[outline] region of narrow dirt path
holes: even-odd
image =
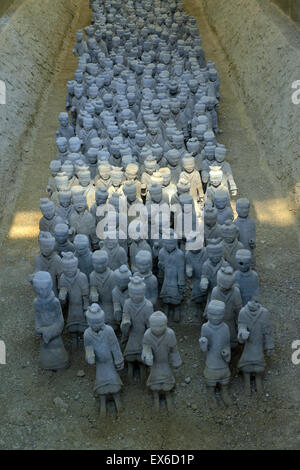
[[[239,195],[248,197],[253,203],[253,215],[257,223],[257,267],[261,280],[262,302],[272,311],[276,352],[274,358],[269,362],[265,382],[265,397],[258,403],[255,397],[248,402],[243,399],[241,377],[234,377],[232,388],[236,403],[228,410],[221,409],[212,415],[208,409],[202,376],[203,360],[198,347],[200,324],[187,323],[175,328],[184,363],[177,377],[176,410],[172,416],[163,413],[158,417],[153,413],[150,395],[139,385],[126,385],[123,395],[124,413],[116,420],[112,411],[109,419],[101,424],[93,398],[94,368],[85,365],[82,351],[73,357],[70,369],[53,374],[40,371],[38,367],[39,343],[34,333],[33,293],[27,281],[28,275],[32,270],[32,260],[38,249],[36,238],[39,216],[39,198],[44,195],[47,182],[49,161],[55,156],[55,134],[58,112],[65,108],[66,82],[72,77],[76,62],[72,55],[73,38],[65,47],[55,78],[40,115],[21,195],[17,203],[14,219],[2,248],[0,284],[1,298],[1,337],[7,345],[7,366],[0,366],[0,389],[1,411],[0,448],[78,449],[83,448],[106,449],[234,449],[299,448],[300,438],[298,413],[300,368],[291,364],[291,342],[300,336],[297,308],[299,296],[299,262],[296,214],[289,193],[264,165],[261,141],[257,141],[246,113],[247,109],[229,64],[214,35],[208,27],[196,0],[186,0],[187,12],[197,17],[207,57],[215,61],[221,77],[222,87],[221,127],[224,132],[220,139],[230,149],[230,159],[239,189]],[[88,9],[83,9],[80,19],[80,28],[89,22]],[[53,400],[59,396],[67,405],[66,410],[54,406]],[[86,371],[83,378],[76,377],[79,369]],[[189,386],[185,382],[186,377],[192,378]],[[188,302],[186,308],[189,315],[191,308]]]

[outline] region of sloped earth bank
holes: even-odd
[[[55,131],[57,127],[57,115],[65,106],[65,83],[72,76],[76,63],[71,53],[73,42],[66,44],[47,98],[41,108],[22,190],[16,207],[15,218],[4,244],[1,255],[1,339],[5,340],[8,352],[6,366],[0,366],[1,402],[0,447],[4,449],[193,449],[295,449],[300,447],[299,404],[300,366],[294,366],[291,361],[291,342],[300,337],[298,314],[299,293],[299,256],[296,215],[288,188],[280,185],[266,166],[257,137],[247,116],[247,109],[242,100],[234,73],[214,35],[205,22],[199,4],[190,0],[185,2],[187,11],[197,17],[207,57],[216,62],[222,81],[221,127],[224,132],[219,139],[230,148],[230,157],[241,196],[247,196],[254,202],[253,214],[257,223],[257,266],[261,279],[262,301],[273,313],[273,329],[276,346],[275,356],[268,363],[265,380],[265,396],[258,402],[255,396],[248,401],[243,398],[241,376],[234,377],[232,388],[235,404],[229,409],[222,408],[212,414],[208,408],[202,376],[204,361],[198,346],[200,324],[192,320],[193,309],[187,300],[185,306],[186,322],[175,328],[184,363],[177,376],[176,409],[171,416],[163,412],[159,417],[154,413],[150,395],[139,385],[127,385],[126,374],[121,375],[126,386],[122,396],[125,409],[117,420],[112,409],[106,421],[101,422],[93,396],[95,368],[85,365],[82,351],[75,355],[69,370],[52,374],[40,371],[38,367],[39,342],[34,335],[33,293],[28,285],[27,276],[32,270],[32,259],[39,248],[36,243],[39,202],[47,183],[49,162],[55,155]],[[90,21],[83,8],[77,27],[82,26]],[[62,399],[66,406],[54,405],[54,398]],[[77,377],[78,370],[84,370],[85,377]],[[191,378],[190,384],[184,384],[187,377]]]

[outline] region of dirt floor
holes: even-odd
[[[300,295],[299,244],[297,233],[299,222],[289,190],[271,174],[259,152],[260,145],[250,122],[232,70],[217,41],[193,0],[186,0],[187,12],[197,17],[207,57],[215,61],[221,77],[222,88],[221,127],[223,131],[220,139],[230,150],[230,159],[241,196],[247,196],[253,203],[253,215],[257,224],[257,269],[260,275],[262,300],[272,313],[276,353],[268,363],[265,378],[265,396],[259,400],[254,396],[248,401],[243,396],[241,376],[234,376],[231,389],[235,404],[229,409],[221,408],[212,414],[208,407],[202,375],[204,360],[198,346],[200,323],[193,319],[193,307],[187,300],[184,306],[185,322],[175,328],[184,364],[177,376],[178,385],[175,394],[176,410],[171,416],[164,412],[159,416],[153,411],[151,397],[139,384],[127,386],[126,373],[121,373],[125,385],[122,397],[124,410],[118,419],[112,409],[107,419],[101,423],[93,396],[95,369],[85,364],[83,352],[76,353],[68,370],[55,373],[42,372],[38,367],[39,341],[34,334],[33,292],[27,281],[28,275],[32,270],[32,261],[39,248],[36,239],[39,216],[39,198],[44,195],[47,182],[49,161],[55,156],[55,133],[58,113],[65,108],[65,84],[72,76],[76,63],[71,53],[73,43],[66,43],[58,64],[58,70],[36,120],[30,160],[27,166],[20,197],[17,202],[13,219],[7,227],[8,234],[2,246],[0,282],[1,296],[1,338],[7,345],[7,366],[0,366],[0,449],[165,449],[169,450],[196,449],[300,449],[299,394],[300,366],[294,366],[291,361],[291,343],[300,337],[297,307]],[[89,23],[89,18],[81,15],[79,28]],[[77,376],[80,370],[84,371],[84,377]],[[191,380],[189,384],[184,383],[188,376]]]

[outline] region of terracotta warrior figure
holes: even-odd
[[[97,188],[101,186],[104,186],[108,191],[108,189],[111,185],[112,184],[110,175],[111,169],[111,167],[109,163],[105,162],[101,162],[98,166],[98,173],[99,173],[95,178],[95,184]]]
[[[40,208],[43,215],[44,216],[40,219],[39,226],[40,231],[49,232],[53,235],[56,224],[60,223],[64,223],[63,219],[55,214],[55,205],[53,202],[46,198],[41,198],[40,201]]]
[[[145,364],[151,368],[151,371],[147,381],[147,385],[153,393],[155,410],[159,412],[160,404],[160,394],[165,395],[168,409],[171,410],[173,407],[170,392],[175,388],[176,382],[171,367],[177,372],[182,363],[174,331],[167,326],[167,316],[163,313],[159,311],[152,314],[149,321],[150,327],[144,334],[143,342],[142,359]]]
[[[227,151],[225,147],[217,146],[215,150],[215,159],[217,163],[218,167],[219,166],[223,173],[223,184],[224,184],[229,187],[229,188],[233,197],[237,195],[237,187],[233,177],[231,167],[229,163],[225,161]]]
[[[80,272],[78,268],[78,260],[71,251],[63,254],[62,262],[63,272],[59,280],[59,299],[63,305],[67,303],[68,307],[67,326],[67,330],[71,333],[72,341],[72,349],[77,349],[83,332],[84,332],[87,326],[85,315],[85,312],[89,304],[89,289],[88,280],[85,274]]]
[[[234,220],[234,224],[238,227],[239,231],[239,241],[243,244],[245,249],[250,250],[252,254],[252,266],[255,266],[255,259],[254,250],[256,247],[256,241],[255,224],[253,220],[249,217],[250,205],[249,199],[243,198],[237,200],[236,206],[236,210],[239,216]]]
[[[199,315],[201,306],[205,299],[205,294],[201,291],[200,284],[202,275],[202,271],[203,265],[207,258],[206,248],[202,247],[196,248],[194,249],[187,249],[185,253],[186,274],[188,278],[193,279],[193,285],[192,289],[191,300],[196,303],[197,307],[197,314]],[[187,241],[187,248],[192,245],[196,245],[198,236],[197,232],[188,236]]]
[[[122,336],[121,342],[125,347],[124,352],[124,356],[128,366],[128,377],[131,382],[134,377],[134,366],[137,365],[139,369],[141,383],[145,382],[146,374],[145,367],[142,361],[142,343],[144,334],[149,325],[149,318],[153,311],[153,306],[151,302],[145,298],[146,286],[141,276],[137,273],[130,279],[128,287],[129,297],[125,302],[124,306],[121,326]]]
[[[235,270],[237,269],[236,254],[237,251],[244,248],[243,244],[238,241],[238,237],[239,231],[236,225],[232,221],[228,220],[221,226],[221,235],[223,239],[222,243],[223,245],[223,257],[233,268]]]
[[[213,239],[221,238],[221,227],[218,223],[217,220],[218,216],[218,212],[216,208],[212,206],[211,202],[206,202],[204,209],[204,235],[205,245],[208,245],[210,240]]]
[[[135,261],[135,267],[137,271],[143,278],[146,286],[146,290],[145,297],[155,306],[157,302],[158,298],[158,282],[156,276],[152,272],[152,252],[148,250],[146,251],[143,249],[136,254]]]
[[[89,170],[82,170],[78,172],[79,184],[83,189],[83,193],[86,198],[88,209],[90,209],[95,202],[95,188],[91,180],[91,174]]]
[[[85,195],[73,196],[74,207],[75,211],[70,217],[70,226],[74,235],[79,234],[83,234],[89,237],[90,242],[92,247],[95,242],[96,244],[95,235],[95,221],[93,215],[89,213]]]
[[[107,232],[106,237],[103,241],[100,241],[100,247],[107,252],[108,256],[108,265],[110,269],[114,271],[124,264],[127,265],[128,263],[128,259],[127,254],[124,248],[120,246],[118,239],[113,233]]]
[[[228,194],[226,190],[222,189],[218,189],[214,194],[214,196],[213,203],[216,208],[218,212],[217,222],[221,225],[225,223],[228,219],[232,221],[234,217],[233,212],[228,199]]]
[[[58,204],[55,211],[55,215],[59,217],[63,220],[65,224],[69,225],[70,216],[75,211],[74,207],[72,203],[72,195],[71,191],[67,190],[68,191],[62,191],[58,193]]]
[[[190,194],[193,198],[195,202],[204,202],[204,195],[200,176],[199,171],[196,170],[195,165],[195,161],[193,157],[186,153],[182,160],[183,172],[185,177],[189,182],[191,186],[190,190]]]
[[[90,300],[94,303],[96,302],[100,304],[105,313],[105,322],[115,329],[119,326],[115,323],[112,293],[115,284],[114,273],[109,267],[109,258],[107,252],[104,250],[100,250],[93,253],[92,258],[93,270],[89,277],[90,283]]]
[[[132,274],[127,265],[122,265],[120,268],[114,271],[114,278],[115,286],[113,289],[112,294],[114,313],[114,317],[116,324],[120,325],[122,319],[125,301],[129,298],[128,285],[132,276]]]
[[[65,224],[57,224],[55,227],[54,232],[55,242],[56,240],[55,247],[55,251],[61,256],[63,251],[64,252],[75,252],[75,249],[73,244],[69,239],[69,229],[67,225]]]
[[[204,263],[202,269],[202,275],[200,283],[200,289],[203,294],[207,294],[207,299],[206,308],[204,314],[206,316],[207,307],[209,302],[211,298],[211,293],[213,289],[217,284],[217,274],[220,268],[229,265],[222,256],[223,251],[223,247],[220,239],[210,239],[209,243],[206,248],[207,255],[208,259]]]
[[[210,201],[213,205],[215,191],[216,192],[218,189],[222,189],[227,192],[228,198],[228,205],[230,205],[230,194],[228,188],[223,183],[223,173],[219,166],[215,166],[214,165],[210,167],[209,176],[209,182],[207,187],[206,196],[206,201]]]
[[[68,113],[62,111],[59,115],[59,119],[60,127],[56,133],[56,137],[64,137],[68,140],[75,135],[73,125],[72,127],[69,123],[69,118]]]
[[[221,396],[224,403],[228,406],[232,404],[228,391],[229,383],[231,374],[229,367],[229,363],[231,359],[230,338],[230,333],[228,325],[224,322],[225,308],[224,302],[217,300],[210,300],[207,310],[208,322],[203,325],[201,331],[201,336],[199,340],[200,348],[206,355],[206,362],[204,371],[204,375],[208,393],[209,405],[212,409],[217,406],[216,387],[219,383],[221,387]]]
[[[230,338],[231,348],[233,349],[238,345],[237,336],[237,321],[239,313],[242,307],[242,301],[239,289],[235,284],[235,274],[233,269],[230,265],[226,267],[222,267],[218,272],[217,277],[217,286],[213,290],[211,296],[211,300],[218,300],[224,302],[225,306],[224,322],[229,326],[230,332]]]
[[[236,252],[236,262],[237,266],[236,277],[236,283],[239,287],[242,299],[243,305],[244,306],[255,296],[259,296],[259,279],[257,273],[251,269],[252,257],[250,250],[241,249]]]
[[[52,288],[56,296],[58,293],[58,282],[60,277],[62,273],[62,263],[60,257],[55,250],[55,239],[50,232],[40,232],[38,239],[40,247],[40,254],[35,257],[34,264],[34,273],[41,271],[45,271],[49,273],[52,279]],[[33,280],[34,274],[29,275],[29,281],[32,282]]]
[[[163,247],[159,252],[159,258],[158,267],[163,272],[164,278],[160,296],[166,307],[168,313],[174,321],[179,322],[181,318],[180,306],[185,288],[185,261],[183,252],[178,247],[178,241],[175,237],[174,231],[170,229],[170,238],[163,239]]]
[[[92,304],[88,309],[86,314],[87,320],[89,326],[84,333],[84,342],[86,362],[91,365],[96,364],[96,379],[94,391],[96,396],[100,398],[100,417],[106,417],[106,398],[112,395],[116,408],[118,414],[121,409],[119,394],[122,387],[122,382],[119,376],[118,371],[122,370],[124,366],[124,361],[117,338],[112,327],[105,324],[105,315],[103,310],[96,304]]]
[[[49,370],[55,370],[67,368],[69,364],[69,359],[61,337],[64,326],[64,321],[59,300],[55,296],[52,287],[53,285],[51,276],[48,272],[40,271],[33,276],[33,286],[37,296],[34,300],[34,307],[36,316],[35,323],[35,330],[37,335],[41,338],[40,347],[40,365],[42,369]]]
[[[50,162],[50,169],[51,175],[49,178],[47,188],[48,197],[51,198],[52,195],[56,188],[55,183],[55,178],[57,175],[61,170],[61,161],[59,160],[54,160]]]
[[[263,377],[265,366],[264,351],[266,350],[268,356],[272,356],[274,351],[274,344],[271,332],[271,320],[269,311],[261,305],[255,296],[241,310],[238,319],[238,339],[240,343],[244,344],[244,348],[238,366],[242,372],[244,377],[245,393],[249,396],[251,393],[251,374],[255,377],[256,390],[260,395],[263,391]]]
[[[77,234],[74,239],[75,256],[78,260],[78,267],[80,271],[86,275],[89,280],[89,276],[93,270],[92,257],[92,253],[90,247],[89,239],[86,235],[82,234]]]

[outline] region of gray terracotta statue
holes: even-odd
[[[218,212],[217,221],[220,225],[224,224],[227,220],[229,220],[233,221],[234,215],[228,199],[228,192],[224,189],[218,189],[214,194],[214,196],[213,203],[216,208]]]
[[[56,137],[64,137],[68,140],[75,135],[73,125],[72,127],[69,123],[69,118],[68,113],[62,111],[59,115],[59,119],[60,127],[56,133]]]
[[[183,171],[181,174],[182,177],[183,173],[185,178],[190,184],[190,194],[193,198],[195,202],[204,202],[204,196],[201,179],[200,175],[195,166],[195,161],[193,157],[189,154],[185,154],[182,160]]]
[[[163,247],[159,252],[159,258],[158,267],[163,272],[164,278],[160,296],[166,308],[167,312],[171,319],[179,323],[181,319],[181,304],[185,287],[185,261],[183,252],[178,247],[178,241],[175,237],[174,231],[170,229],[170,238],[163,239]]]
[[[236,252],[236,262],[237,266],[236,277],[236,283],[240,290],[242,301],[244,306],[255,296],[259,296],[259,279],[257,273],[251,269],[252,258],[252,254],[249,250],[241,249]]]
[[[49,178],[47,188],[47,193],[49,198],[51,198],[52,195],[55,190],[55,178],[57,175],[61,170],[61,164],[60,160],[54,160],[50,162],[50,169],[51,175]]]
[[[271,332],[271,319],[269,311],[261,305],[255,296],[240,311],[238,319],[238,339],[240,343],[244,344],[244,349],[238,364],[239,369],[242,371],[244,378],[245,393],[251,396],[251,376],[255,376],[255,384],[257,393],[261,395],[263,391],[263,376],[265,368],[265,364],[264,351],[266,350],[268,356],[272,356],[274,351],[274,344]]]
[[[208,322],[203,325],[201,331],[201,336],[199,340],[200,348],[206,355],[206,360],[204,372],[204,376],[208,394],[209,405],[213,410],[217,405],[216,388],[217,384],[221,386],[221,397],[226,406],[230,406],[232,403],[228,390],[231,375],[229,365],[231,359],[230,338],[230,333],[228,325],[224,322],[225,310],[225,306],[224,302],[217,300],[211,300],[208,305],[207,312]]]
[[[112,396],[115,404],[117,413],[121,412],[121,404],[119,394],[122,387],[122,382],[119,376],[118,371],[122,370],[124,366],[124,361],[117,338],[112,327],[105,324],[105,315],[103,310],[96,304],[92,304],[87,310],[86,315],[87,321],[89,326],[84,333],[84,342],[86,362],[91,365],[96,364],[96,379],[94,391],[95,395],[100,398],[100,417],[106,417],[106,401],[109,396]]]
[[[70,190],[65,190],[67,191],[60,191],[58,194],[58,204],[55,211],[55,215],[61,218],[64,222],[64,223],[69,225],[70,219],[71,214],[74,212],[74,207],[72,203],[72,194]]]
[[[124,264],[127,265],[128,263],[128,258],[125,249],[119,245],[118,239],[116,237],[114,233],[107,232],[104,240],[100,242],[100,247],[107,252],[108,256],[108,266],[114,271]]]
[[[223,247],[220,239],[210,239],[209,243],[206,248],[207,255],[208,259],[204,263],[202,269],[202,274],[200,284],[200,289],[203,294],[207,294],[207,301],[204,316],[206,315],[207,307],[210,301],[211,297],[211,293],[213,289],[217,284],[217,274],[220,268],[229,265],[224,259],[222,255],[223,253]]]
[[[71,251],[66,253],[62,253],[62,262],[63,272],[59,280],[59,299],[62,304],[68,304],[67,329],[71,335],[72,343],[72,349],[75,350],[78,348],[81,338],[82,333],[84,332],[87,326],[85,315],[85,312],[89,304],[89,289],[88,280],[85,274],[80,272],[78,268],[78,260]]]
[[[256,247],[256,240],[255,225],[254,220],[250,218],[249,214],[250,210],[250,202],[247,198],[242,198],[237,200],[236,205],[236,210],[239,216],[234,220],[234,224],[238,227],[239,231],[239,240],[244,246],[244,248],[250,250],[252,254],[252,266],[255,266],[255,259],[254,250]]]
[[[223,173],[219,166],[215,166],[214,165],[210,167],[209,176],[209,182],[207,187],[206,196],[206,200],[211,202],[212,203],[213,203],[214,197],[215,192],[219,189],[223,189],[227,194],[228,198],[227,199],[227,204],[230,205],[230,194],[228,188],[223,183]]]
[[[64,321],[59,300],[56,298],[52,289],[53,284],[52,279],[49,273],[44,271],[38,271],[33,278],[33,286],[37,296],[34,300],[34,306],[36,318],[35,321],[35,330],[37,335],[41,338],[40,347],[40,365],[42,369],[49,370],[55,370],[67,368],[69,364],[69,359],[61,337],[64,327]]]
[[[157,311],[151,315],[149,320],[150,328],[145,332],[143,340],[142,360],[147,366],[151,368],[150,374],[147,381],[147,385],[153,393],[155,410],[159,412],[160,406],[160,395],[164,395],[166,399],[167,407],[171,411],[173,407],[171,393],[176,384],[174,374],[173,376],[172,367],[176,371],[180,368],[182,362],[178,348],[175,334],[173,330],[167,327],[167,317],[164,313]]]
[[[158,298],[158,282],[156,276],[152,272],[152,253],[148,251],[142,250],[137,253],[135,260],[135,266],[137,271],[143,278],[146,286],[146,290],[145,297],[155,306],[157,302]]]
[[[88,279],[90,274],[93,270],[92,257],[92,253],[90,249],[89,238],[85,235],[79,234],[75,236],[74,241],[75,255],[78,260],[78,269],[86,275]]]
[[[125,302],[124,306],[121,327],[122,335],[121,344],[125,345],[124,355],[128,368],[128,377],[131,382],[134,377],[134,370],[136,364],[139,369],[141,383],[144,383],[146,376],[146,372],[144,364],[142,361],[142,343],[144,334],[149,325],[149,318],[153,311],[153,306],[151,302],[145,298],[146,286],[141,276],[136,272],[133,277],[130,278],[130,282],[128,286],[129,297]]]
[[[125,301],[129,298],[128,285],[132,276],[132,274],[127,265],[122,265],[120,268],[114,271],[114,280],[115,286],[113,289],[112,294],[114,313],[114,317],[116,324],[120,325],[122,319]]]
[[[83,193],[86,198],[88,209],[90,209],[95,202],[95,188],[91,180],[91,174],[89,170],[80,170],[78,173],[79,185],[84,189]]]
[[[117,329],[117,324],[114,317],[114,310],[112,292],[115,284],[114,273],[109,267],[109,258],[107,252],[104,250],[100,250],[93,253],[92,258],[93,270],[89,277],[90,283],[90,299],[92,303],[99,303],[105,312],[105,322],[115,329]]]
[[[232,196],[236,196],[237,194],[237,187],[233,177],[231,167],[229,163],[225,161],[227,151],[225,147],[218,146],[215,150],[215,158],[218,166],[219,166],[223,173],[223,182],[226,186],[228,185],[231,192]]]
[[[71,214],[70,219],[70,226],[74,235],[78,234],[82,234],[88,236],[90,241],[91,246],[98,243],[95,237],[95,220],[92,214],[89,213],[85,196],[80,195],[73,197],[75,211]]]
[[[221,227],[219,223],[217,222],[218,216],[218,212],[216,208],[212,206],[211,202],[206,202],[204,209],[204,237],[205,245],[208,245],[210,240],[213,239],[217,239],[221,237]]]
[[[75,252],[75,249],[73,244],[69,239],[69,229],[67,225],[65,224],[57,224],[55,227],[54,232],[55,242],[56,240],[55,247],[55,251],[61,256],[63,251],[64,252]]]
[[[105,162],[101,162],[98,166],[98,174],[95,179],[95,184],[97,188],[101,186],[103,186],[108,190],[112,183],[110,174],[111,172],[111,167],[109,163]]]
[[[244,248],[243,244],[238,240],[239,231],[236,225],[232,221],[228,220],[221,226],[221,235],[223,239],[222,243],[223,247],[223,257],[233,268],[235,270],[237,269],[236,252]]]
[[[217,274],[217,286],[213,290],[211,296],[211,300],[218,300],[224,302],[225,306],[224,322],[229,326],[230,334],[230,341],[232,349],[236,348],[238,343],[237,338],[237,322],[239,313],[242,307],[242,301],[239,289],[235,284],[235,274],[233,269],[230,265],[226,267],[221,267]]]
[[[53,202],[46,198],[41,198],[40,201],[40,208],[43,215],[44,216],[40,219],[39,226],[40,231],[46,232],[50,232],[53,236],[56,224],[60,223],[64,223],[64,220],[60,217],[55,214],[55,205]]]
[[[133,273],[134,272],[136,271],[136,258],[137,254],[141,251],[146,251],[150,253],[151,255],[151,260],[152,258],[152,250],[148,242],[144,239],[142,237],[140,232],[137,232],[136,235],[137,238],[133,240],[129,240],[131,241],[129,252],[131,269]]]
[[[185,258],[186,272],[187,277],[193,280],[193,284],[191,296],[191,300],[196,303],[197,307],[197,315],[200,316],[200,310],[202,305],[205,300],[205,293],[201,290],[200,285],[202,275],[202,271],[203,265],[207,258],[206,247],[200,247],[197,249],[190,249],[186,250],[185,254]],[[193,233],[188,236],[187,241],[187,248],[191,244],[196,244],[198,236],[198,233]]]
[[[29,281],[32,282],[35,273],[41,271],[45,271],[49,273],[52,279],[52,288],[55,295],[58,295],[58,282],[60,277],[62,273],[62,264],[60,256],[57,253],[55,249],[55,239],[50,232],[40,232],[38,239],[40,247],[40,254],[35,257],[34,264],[34,273],[30,275],[29,277]]]

